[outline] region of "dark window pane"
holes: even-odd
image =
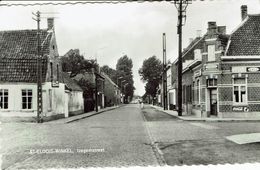
[[[28,103],[28,109],[31,109],[32,108],[32,104],[30,103]]]
[[[4,103],[4,109],[8,109],[8,103]]]
[[[8,97],[4,97],[4,102],[8,102]]]
[[[31,103],[32,101],[32,97],[28,97],[28,102]]]
[[[8,91],[6,89],[4,92],[5,97],[6,96],[8,96]]]
[[[28,96],[32,96],[32,90],[28,90]]]
[[[4,95],[3,94],[2,90],[0,90],[0,96]]]
[[[22,104],[22,109],[26,109],[27,108],[27,104],[25,103]]]
[[[26,96],[26,90],[22,90],[22,96]]]
[[[4,108],[3,107],[3,103],[1,101],[0,103],[0,109]]]
[[[27,102],[27,97],[22,97],[22,102],[25,103]]]

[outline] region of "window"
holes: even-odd
[[[50,62],[50,69],[51,73],[50,77],[51,79],[51,83],[53,80],[53,64],[54,63]]]
[[[208,61],[215,61],[215,45],[208,45]]]
[[[199,105],[200,103],[200,80],[198,79],[196,83],[198,84],[196,84],[197,88],[197,94],[196,92],[197,96],[197,101]]]
[[[207,82],[207,87],[217,87],[217,79],[208,79]]]
[[[23,91],[22,89],[22,109],[32,109],[32,90],[28,89],[24,89]]]
[[[8,90],[6,89],[0,89],[0,109],[8,109]]]
[[[246,83],[246,79],[244,78],[237,78],[233,79],[233,100],[235,104],[243,104],[247,103],[247,96]]]
[[[201,60],[202,56],[201,55],[201,50],[199,49],[195,49],[197,50],[194,50],[195,61],[197,58],[197,60]]]
[[[57,69],[57,81],[59,81],[59,65],[58,64],[56,65]]]

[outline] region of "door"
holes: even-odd
[[[217,89],[211,89],[210,92],[210,115],[217,116]]]

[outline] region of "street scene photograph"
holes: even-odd
[[[176,169],[181,168],[193,169],[197,167],[227,169],[260,169],[260,0],[163,0],[159,1],[131,0],[14,1],[0,0],[0,168],[5,170],[22,169],[69,169],[114,168]]]

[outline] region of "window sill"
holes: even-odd
[[[23,112],[34,112],[34,110],[32,109],[24,109],[19,111]]]
[[[248,103],[233,103],[233,106],[248,106]]]

